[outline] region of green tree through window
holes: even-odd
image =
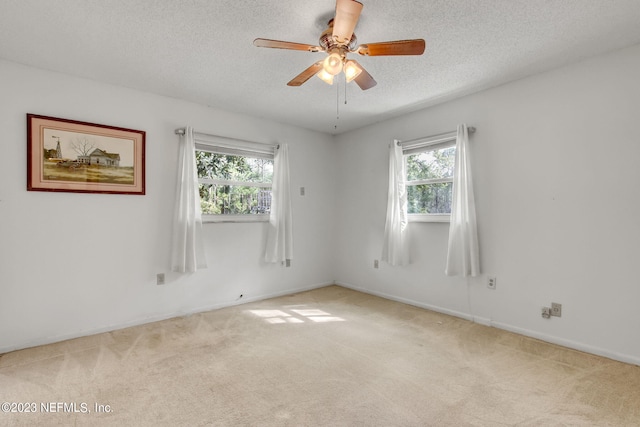
[[[196,150],[196,160],[199,182],[199,190],[202,213],[216,215],[236,215],[269,214],[271,206],[271,186],[273,174],[273,159],[257,158],[238,155],[219,154],[212,152]]]
[[[408,214],[451,214],[452,191],[455,156],[455,145],[446,147],[438,147],[405,156],[407,194],[408,196]]]

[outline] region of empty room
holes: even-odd
[[[397,0],[135,0],[4,0],[0,2],[0,122],[3,128],[0,188],[0,426],[161,426],[629,426],[640,425],[640,275],[635,271],[640,253],[640,136],[640,2],[636,0]]]

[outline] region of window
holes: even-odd
[[[267,221],[271,210],[271,190],[274,164],[273,159],[273,147],[254,144],[259,147],[249,148],[241,146],[222,146],[218,144],[206,144],[197,139],[196,144],[196,160],[203,221],[207,222],[236,221]]]
[[[444,222],[449,221],[451,212],[452,193],[455,159],[455,132],[452,137],[442,138],[403,145],[403,150],[406,174],[405,181],[407,192],[407,209],[410,221],[439,221]]]

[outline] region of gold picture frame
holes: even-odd
[[[121,194],[145,195],[145,141],[146,133],[143,131],[32,114],[27,114],[27,191],[38,191]]]

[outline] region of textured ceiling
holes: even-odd
[[[423,56],[393,57],[364,57],[352,54],[379,83],[376,87],[362,92],[353,82],[345,87],[348,104],[344,105],[345,85],[329,86],[315,77],[299,88],[285,86],[288,81],[324,54],[253,47],[252,40],[258,37],[314,44],[334,12],[336,0],[0,0],[0,58],[28,65],[146,91],[334,134],[355,129],[390,117],[616,49],[640,43],[640,0],[360,0],[365,6],[355,31],[360,43],[417,38],[426,39],[427,47]]]

